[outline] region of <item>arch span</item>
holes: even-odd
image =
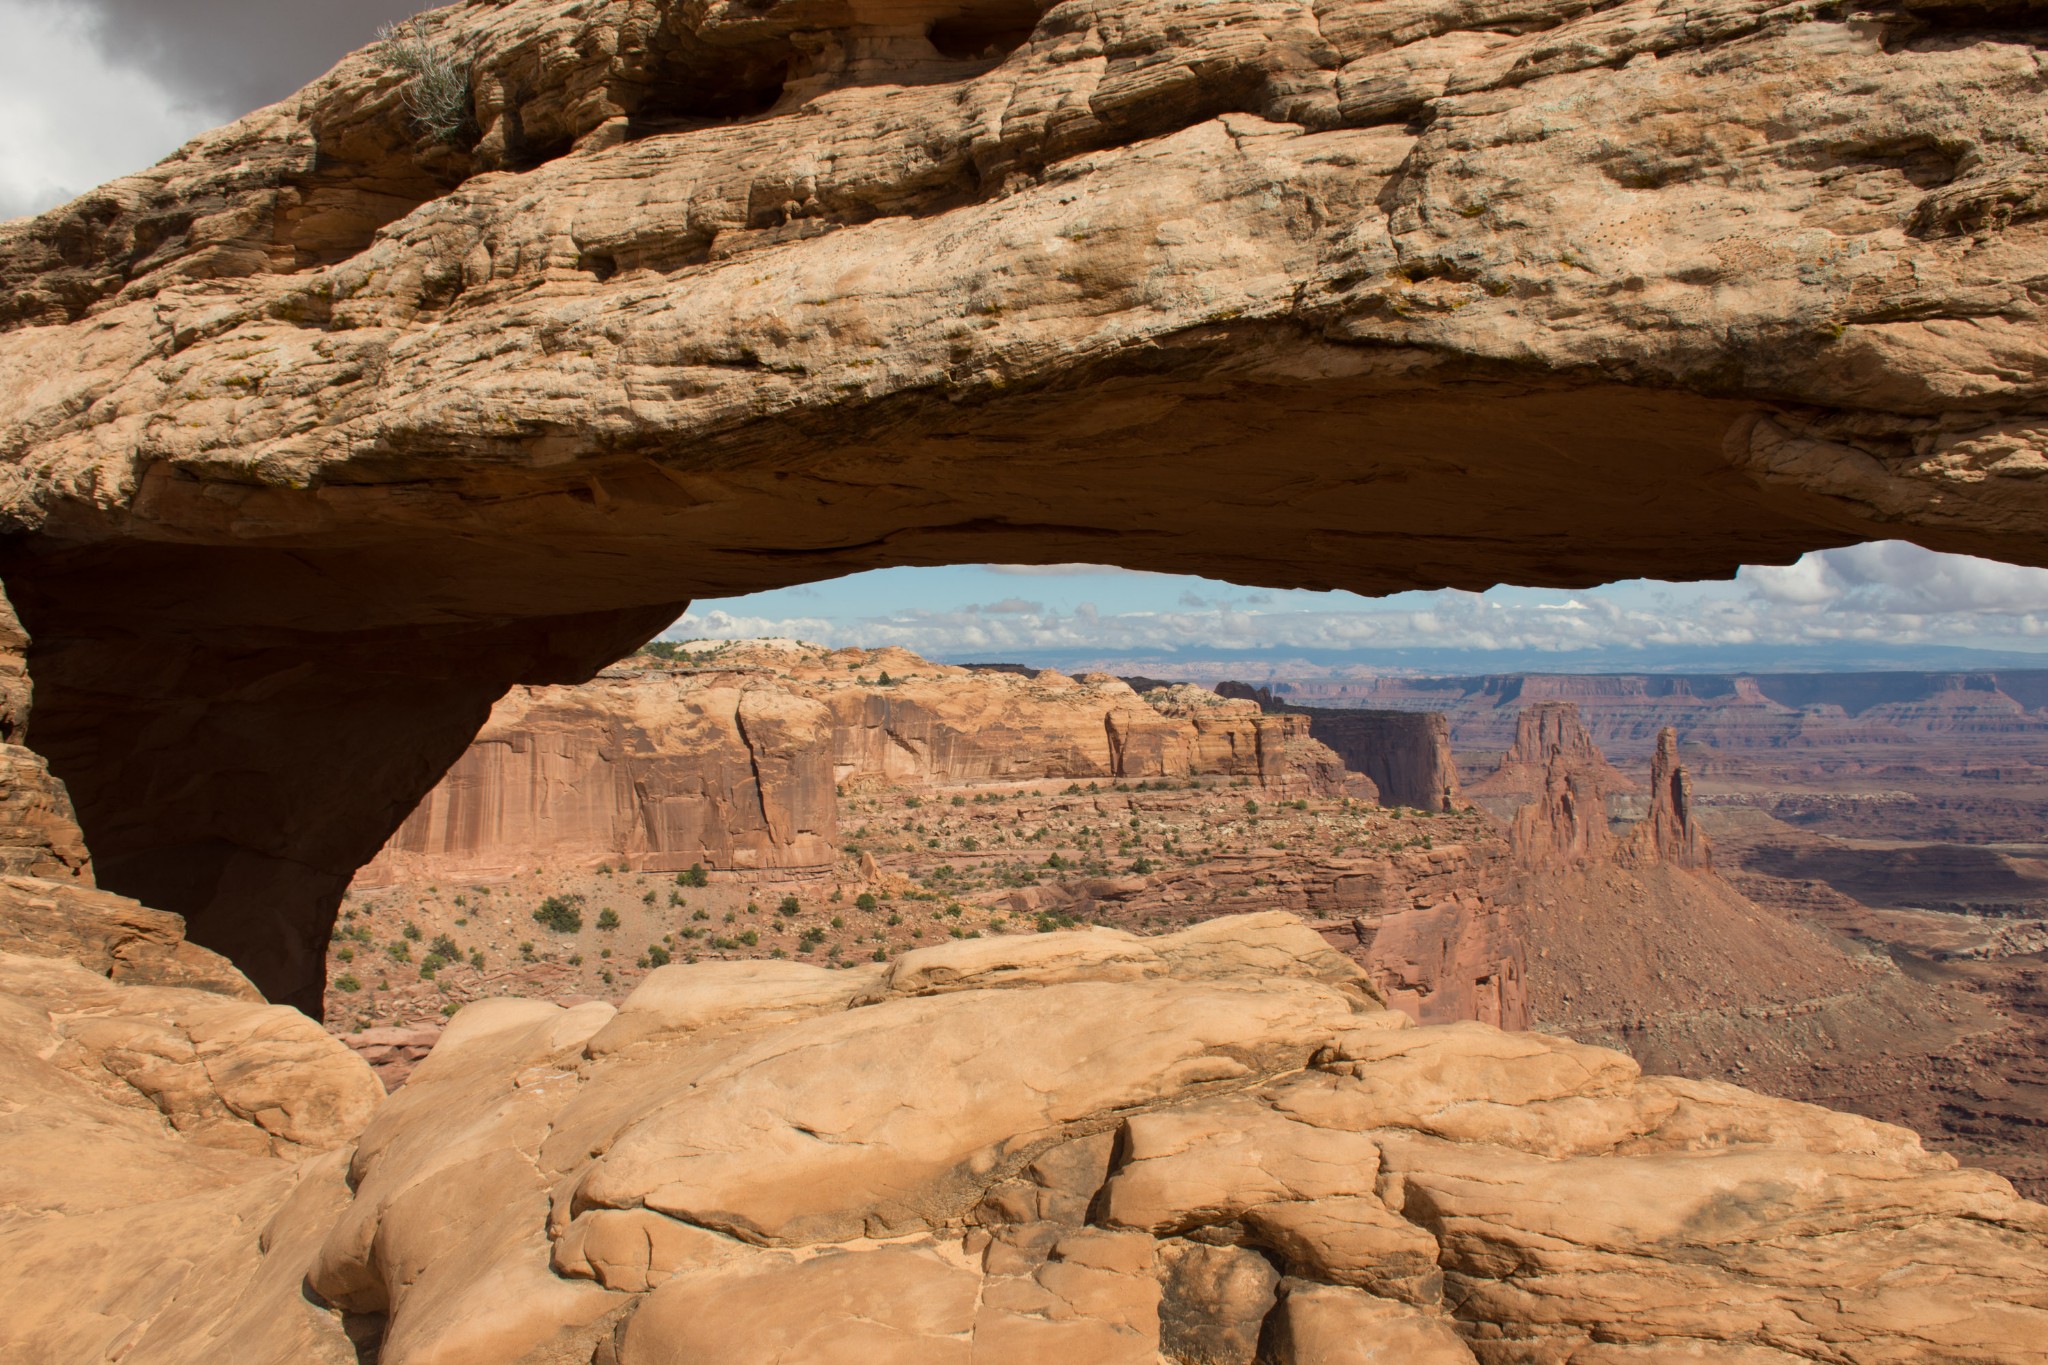
[[[577,679],[656,632],[686,602],[898,563],[1100,561],[1278,586],[1390,589],[1705,577],[1871,537],[2048,564],[2048,354],[2040,84],[2031,11],[1893,0],[1845,21],[1764,1],[1487,4],[1339,0],[1220,3],[1199,27],[1167,0],[1074,0],[1030,13],[968,0],[720,5],[508,3],[438,11],[431,31],[475,54],[474,125],[457,143],[420,141],[397,73],[369,49],[301,93],[40,219],[0,226],[1,571],[34,639],[35,741],[71,785],[107,884],[181,913],[277,997],[314,1005],[323,939],[338,893],[514,682]],[[778,97],[695,109],[676,87],[719,70],[773,73]],[[973,51],[930,32],[1002,32]]]

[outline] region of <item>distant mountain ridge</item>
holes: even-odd
[[[1517,715],[1523,707],[1556,700],[1579,703],[1588,728],[1603,747],[1629,754],[1648,753],[1660,728],[1672,726],[1681,740],[1728,751],[1947,735],[2001,736],[2033,741],[2048,750],[2048,669],[1811,673],[1581,674],[1504,673],[1459,677],[1277,680],[1267,685],[1276,701],[1296,707],[1442,712],[1449,720],[1453,744],[1461,749],[1505,748],[1514,742]]]

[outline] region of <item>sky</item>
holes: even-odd
[[[399,0],[0,0],[0,179],[0,220],[42,211],[120,175],[151,165],[197,134],[290,94],[373,37],[378,26],[421,8]]]
[[[1573,593],[1504,588],[1485,593],[1410,593],[1372,601],[1347,594],[1268,591],[1203,580],[1086,566],[893,569],[744,599],[698,603],[670,634],[673,638],[782,635],[831,644],[899,644],[938,659],[996,659],[1070,666],[1214,658],[1256,677],[1258,661],[1278,676],[1359,667],[1470,671],[1546,668],[1957,666],[2048,652],[2048,572],[1930,553],[1900,542],[1810,554],[1791,567],[1746,569],[1731,582],[1689,585],[1638,581]],[[0,219],[41,211],[168,154],[191,136],[294,91],[417,6],[402,0],[0,0]]]
[[[696,603],[668,634],[675,639],[781,636],[831,645],[898,645],[943,661],[1013,662],[1130,672],[1155,667],[1194,677],[1299,678],[1367,671],[1451,671],[1990,666],[2048,649],[2048,571],[1933,553],[1901,541],[1807,554],[1791,566],[1744,568],[1732,581],[1678,584],[1639,580],[1579,591],[1497,588],[1485,593],[1413,592],[1373,600],[1346,593],[1254,589],[1201,579],[1085,565],[891,569],[743,598]]]

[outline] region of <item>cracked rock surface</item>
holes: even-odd
[[[1278,586],[1386,589],[1708,576],[1826,546],[1885,537],[2038,565],[2048,517],[2048,346],[2042,329],[2044,89],[2038,7],[1889,0],[1858,7],[1772,0],[1072,0],[472,0],[427,16],[428,40],[473,60],[469,124],[454,142],[425,140],[407,115],[405,76],[371,48],[296,95],[39,219],[0,225],[0,571],[36,642],[37,745],[73,793],[104,885],[176,913],[274,997],[316,1007],[318,949],[343,884],[454,759],[507,685],[581,680],[676,617],[680,603],[897,563],[1103,561]]]
[[[91,1360],[117,1343],[129,1363],[205,1361],[232,1339],[236,1361],[353,1360],[359,1344],[389,1365],[684,1365],[751,1362],[1356,1362],[2024,1362],[2048,1328],[2048,1214],[1993,1175],[1924,1151],[1909,1131],[1713,1083],[1645,1077],[1621,1053],[1473,1024],[1419,1027],[1382,1007],[1361,975],[1291,915],[1224,918],[1155,939],[1104,930],[948,943],[858,970],[773,962],[678,965],[660,969],[620,1008],[499,1000],[467,1006],[405,1087],[355,1118],[350,1147],[288,1160],[165,1133],[192,1154],[175,1187],[95,1191],[88,1169],[36,1170],[53,1219],[9,1203],[0,1238],[16,1271],[0,1294],[0,1352],[22,1360]],[[79,1308],[82,1245],[117,1225],[121,1252],[91,1265],[96,1302],[157,1298],[127,1325]],[[95,1151],[146,1151],[97,1091],[66,1098]],[[131,1017],[197,993],[101,984]],[[166,1291],[144,1273],[150,1250],[184,1267]]]

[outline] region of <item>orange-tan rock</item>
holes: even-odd
[[[828,650],[793,642],[753,641],[719,647],[712,668],[683,672],[624,665],[583,686],[515,690],[498,705],[477,739],[355,880],[366,889],[404,881],[499,879],[540,862],[672,872],[687,869],[816,871],[833,865],[839,836],[835,792],[876,787],[1032,779],[1139,780],[1201,776],[1247,779],[1278,798],[1346,792],[1369,798],[1374,788],[1310,735],[1303,717],[1264,715],[1257,705],[1186,685],[1142,695],[1107,675],[1017,674],[935,665],[903,650]]]
[[[670,966],[620,1008],[495,1000],[463,1009],[403,1090],[379,1102],[365,1067],[339,1047],[227,1068],[234,1083],[184,1089],[174,1118],[213,1096],[224,1113],[178,1128],[87,1071],[115,1054],[27,1040],[9,1065],[40,1104],[5,1121],[10,1194],[0,1215],[0,1355],[26,1361],[353,1361],[364,1350],[393,1365],[680,1365],[983,1361],[1471,1362],[1852,1360],[2020,1365],[2048,1329],[2048,1212],[1887,1126],[1718,1084],[1645,1077],[1620,1053],[1474,1024],[1420,1028],[1380,1005],[1363,976],[1292,916],[1263,913],[1147,939],[1104,930],[955,942],[850,971],[783,963]],[[82,1003],[128,1030],[196,1019],[198,992],[120,986],[51,963],[0,958],[8,1011]]]
[[[317,953],[347,882],[455,760],[507,686],[579,682],[676,619],[681,604],[897,564],[1100,562],[1273,586],[1362,591],[1704,577],[1880,536],[2023,563],[2045,562],[2048,333],[2030,288],[2044,252],[2036,141],[2043,108],[2030,7],[1890,0],[1853,12],[1759,0],[1535,0],[1526,12],[1441,0],[1216,0],[1193,25],[1181,0],[857,3],[507,0],[439,9],[423,34],[469,65],[468,116],[453,142],[422,135],[389,51],[363,50],[300,93],[0,236],[0,570],[38,646],[38,745],[77,802],[105,885],[177,914],[280,998],[317,992]]]

